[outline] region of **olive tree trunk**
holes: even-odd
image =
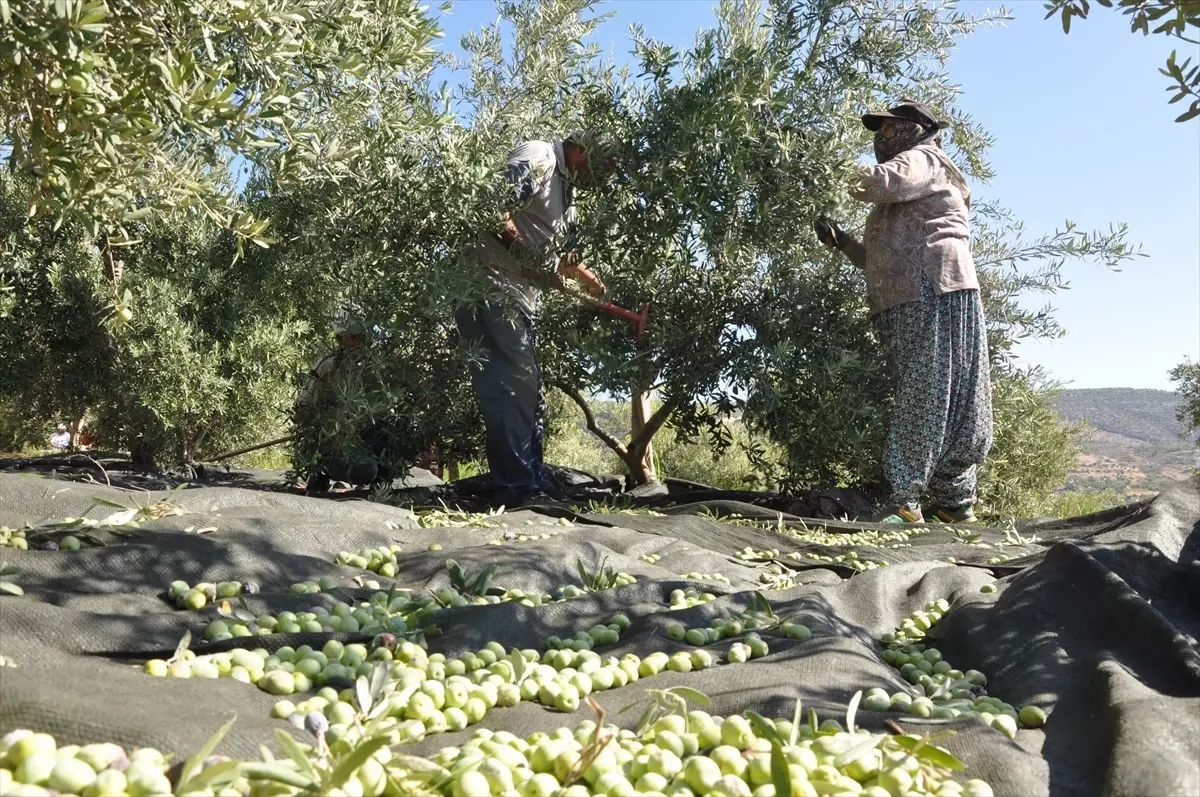
[[[647,436],[643,435],[652,416],[652,392],[653,378],[632,385],[631,398],[631,424],[630,441],[631,455],[636,455],[637,444],[644,439],[636,469],[631,468],[631,473],[637,473],[640,477],[639,484],[657,480],[657,475],[655,470],[652,439],[654,431]]]
[[[559,383],[555,385],[576,403],[583,413],[587,429],[598,438],[620,458],[628,470],[630,482],[634,486],[644,485],[657,480],[652,460],[652,441],[654,436],[663,426],[677,407],[677,402],[665,402],[654,412],[650,413],[650,393],[649,386],[653,384],[653,376],[635,386],[633,392],[633,423],[629,443],[623,443],[597,423],[595,416],[586,399],[575,386]]]

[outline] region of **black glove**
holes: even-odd
[[[814,221],[813,226],[819,241],[824,245],[833,249],[842,250],[847,242],[846,236],[837,223],[825,218],[820,218]]]

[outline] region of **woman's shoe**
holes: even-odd
[[[931,511],[931,516],[934,521],[949,524],[969,524],[977,522],[977,518],[973,511],[973,504],[967,503],[957,507],[936,507]]]
[[[875,519],[874,522],[888,524],[916,524],[925,522],[920,506],[901,505],[893,510],[887,510]]]

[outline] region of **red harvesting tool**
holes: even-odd
[[[581,299],[593,305],[600,311],[612,316],[622,318],[633,323],[635,340],[641,340],[644,335],[651,304],[647,303],[642,304],[640,310],[636,312],[602,300],[580,291],[571,290],[571,293]]]
[[[641,340],[644,334],[651,303],[642,303],[640,311],[635,312],[607,302],[598,301],[596,305],[598,309],[605,313],[631,321],[634,326],[634,340]]]

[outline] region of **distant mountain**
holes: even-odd
[[[1082,488],[1111,488],[1134,493],[1158,490],[1172,483],[1188,478],[1198,461],[1194,434],[1191,439],[1181,438],[1181,427],[1176,415],[1178,397],[1170,391],[1122,388],[1064,390],[1056,399],[1056,408],[1062,417],[1073,422],[1085,422],[1093,431],[1083,448],[1078,465],[1072,475],[1074,486]]]

